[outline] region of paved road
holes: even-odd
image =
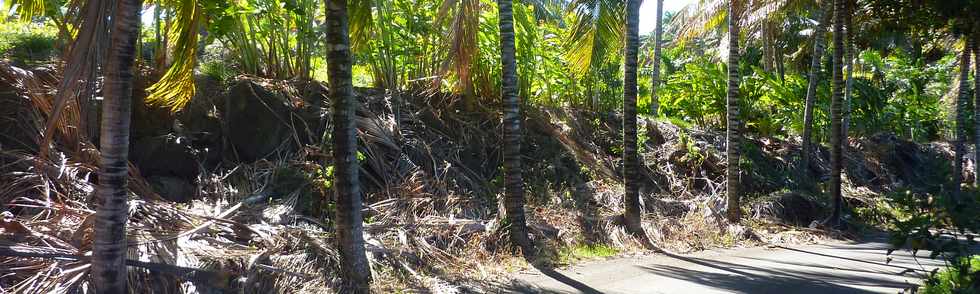
[[[942,265],[942,261],[928,259],[928,254],[919,253],[918,262],[907,252],[894,251],[891,263],[885,264],[888,245],[877,240],[859,243],[838,243],[769,248],[750,248],[715,250],[683,255],[664,254],[593,262],[557,271],[532,269],[518,275],[515,282],[502,292],[515,293],[747,293],[818,293],[822,294],[841,293],[897,293],[919,283],[925,272]]]

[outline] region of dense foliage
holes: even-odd
[[[824,166],[808,166],[811,145],[830,143],[830,184],[799,188],[830,193],[836,208],[831,218],[839,225],[842,155],[850,147],[849,138],[870,138],[883,133],[916,142],[951,141],[953,169],[941,158],[925,191],[893,192],[883,204],[855,212],[884,221],[894,232],[893,245],[928,250],[949,260],[951,269],[930,279],[928,291],[976,289],[976,261],[957,239],[978,230],[976,190],[961,191],[967,142],[980,134],[974,111],[977,74],[968,68],[971,58],[980,60],[980,49],[973,45],[980,36],[978,0],[754,1],[702,1],[664,16],[663,53],[654,57],[653,32],[637,40],[639,0],[233,0],[189,0],[125,1],[135,14],[140,3],[145,17],[121,20],[109,1],[6,0],[0,18],[0,53],[21,67],[50,64],[63,72],[63,81],[43,138],[49,139],[66,104],[73,119],[95,122],[102,105],[103,126],[118,123],[117,130],[98,135],[93,125],[84,130],[89,137],[112,137],[117,150],[96,156],[116,158],[115,200],[125,203],[128,109],[133,81],[146,82],[134,96],[172,113],[182,112],[197,94],[200,74],[223,83],[242,75],[277,80],[325,82],[332,103],[334,135],[320,129],[325,149],[344,147],[320,170],[334,179],[339,198],[350,202],[336,207],[340,231],[353,241],[340,241],[342,251],[361,254],[360,270],[370,273],[363,250],[359,166],[356,112],[360,103],[352,86],[379,89],[392,108],[391,148],[402,148],[401,94],[449,98],[438,111],[503,117],[505,166],[499,177],[508,179],[507,208],[509,228],[524,227],[524,190],[521,167],[523,123],[529,110],[585,110],[595,115],[591,124],[598,129],[600,115],[611,114],[622,127],[621,141],[603,145],[607,155],[624,159],[606,173],[629,184],[644,166],[637,163],[637,117],[645,118],[642,129],[664,120],[680,126],[681,142],[700,167],[707,158],[686,134],[693,129],[714,131],[725,129],[727,210],[731,224],[739,223],[741,188],[742,167],[763,149],[742,143],[771,137],[788,143],[802,136],[798,182],[810,182],[809,175],[824,173]],[[120,31],[133,32],[135,48],[101,47]],[[639,210],[638,186],[627,185],[626,211]],[[639,148],[646,148],[654,129],[640,131]],[[639,217],[624,218],[628,227],[634,218],[636,235],[644,235]],[[550,134],[564,137],[563,146],[579,144],[556,128]],[[117,231],[123,231],[126,214],[116,211]],[[653,58],[659,59],[661,73],[652,73]],[[366,291],[369,277],[360,277],[360,287]],[[128,73],[135,54],[136,75]],[[111,86],[106,94],[99,83]]]

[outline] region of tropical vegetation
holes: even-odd
[[[0,223],[0,262],[17,269],[0,278],[0,293],[77,292],[82,285],[102,294],[145,290],[138,279],[190,292],[176,280],[219,281],[229,265],[179,257],[175,248],[203,242],[191,236],[209,234],[227,256],[264,247],[247,258],[240,281],[218,284],[245,289],[260,280],[259,269],[284,281],[313,279],[340,293],[395,291],[379,285],[393,275],[419,284],[460,260],[517,253],[535,267],[588,248],[606,256],[635,247],[662,251],[665,221],[693,221],[732,243],[745,238],[774,194],[792,190],[823,209],[809,227],[829,231],[859,231],[868,224],[892,231],[895,248],[927,249],[950,262],[947,270],[926,279],[928,293],[964,293],[978,289],[977,258],[948,235],[972,240],[977,228],[980,135],[980,0],[700,0],[676,11],[664,11],[664,0],[115,0],[0,0],[0,108],[5,134],[0,139],[1,200],[11,208]],[[150,154],[178,149],[194,159],[183,167]],[[292,221],[267,218],[273,204],[290,206]],[[575,228],[556,233],[547,222],[563,215],[578,221],[554,221]],[[172,199],[174,188],[195,196],[180,201]],[[297,286],[272,281],[266,290]],[[656,5],[653,15],[641,14],[644,5]],[[174,276],[165,281],[151,276],[159,271]],[[651,31],[640,31],[644,21],[654,21]],[[574,241],[559,242],[568,231]]]

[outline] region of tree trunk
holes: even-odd
[[[960,66],[959,94],[956,101],[956,108],[955,115],[956,123],[955,134],[953,168],[953,178],[950,184],[954,202],[958,203],[960,188],[963,178],[963,161],[966,150],[965,144],[967,139],[966,135],[967,129],[967,112],[969,88],[969,70],[970,58],[969,49],[972,43],[971,38],[964,36],[966,45],[961,53]]]
[[[978,29],[973,38],[974,62],[974,99],[975,139],[975,163],[980,163],[980,29]],[[974,176],[975,174],[974,185],[980,188],[980,164],[975,164]]]
[[[639,199],[638,171],[639,167],[637,144],[637,73],[639,38],[638,28],[640,0],[627,0],[626,39],[624,71],[623,124],[624,176],[625,193],[624,198],[625,212],[624,217],[626,229],[631,233],[640,236],[644,234],[641,223],[641,211]]]
[[[112,20],[111,39],[107,60],[104,90],[103,113],[101,123],[100,148],[101,154],[97,195],[98,206],[95,217],[91,277],[96,293],[127,293],[127,268],[125,263],[127,250],[126,224],[128,217],[128,157],[132,93],[133,69],[141,5],[141,0],[122,0],[117,2]]]
[[[662,38],[663,31],[662,24],[662,14],[663,0],[657,0],[657,8],[655,38],[654,43],[653,66],[651,90],[651,115],[655,117],[659,115],[659,97],[657,91],[658,86],[661,84],[661,75],[660,77]]]
[[[785,81],[785,74],[784,55],[783,55],[781,43],[777,41],[775,49],[776,65],[776,69],[780,80],[783,84]]]
[[[361,191],[359,181],[359,164],[357,158],[357,148],[356,127],[354,119],[356,100],[353,94],[352,75],[352,59],[350,50],[347,0],[327,0],[326,42],[330,92],[330,97],[333,104],[333,132],[334,184],[336,196],[336,232],[337,244],[340,254],[340,264],[342,279],[341,293],[368,293],[371,280],[370,268],[364,249]]]
[[[727,217],[730,222],[737,224],[740,220],[740,164],[739,146],[740,142],[739,99],[739,86],[740,82],[739,69],[739,17],[742,10],[741,0],[729,0],[729,48],[727,64],[728,70],[727,115],[726,150],[728,165],[726,173]]]
[[[845,50],[844,54],[846,75],[846,79],[843,96],[844,102],[842,116],[841,136],[843,147],[842,146],[843,153],[847,153],[849,146],[849,127],[851,115],[852,103],[852,94],[854,81],[853,76],[854,50],[853,39],[856,34],[853,28],[852,17],[852,1],[846,0],[845,6],[844,25],[844,42]]]
[[[844,81],[843,80],[843,59],[844,51],[843,20],[846,14],[844,0],[834,0],[833,43],[832,79],[832,97],[830,114],[831,120],[830,140],[831,154],[830,162],[831,166],[830,195],[832,202],[832,212],[825,224],[834,228],[841,228],[841,222],[842,203],[841,186],[842,154],[842,106]]]
[[[515,36],[513,22],[512,0],[498,0],[500,39],[501,37],[502,87],[501,91],[503,106],[503,132],[504,142],[503,151],[505,186],[505,208],[511,241],[520,246],[525,256],[529,257],[533,255],[533,246],[528,235],[524,205],[525,201],[521,162],[521,120],[515,42]]]
[[[802,182],[809,178],[809,167],[812,145],[813,110],[816,98],[816,93],[818,85],[821,61],[824,51],[824,37],[830,18],[829,8],[826,4],[821,11],[817,11],[820,22],[814,32],[814,48],[809,71],[807,93],[805,99],[804,118],[801,151],[800,178]]]

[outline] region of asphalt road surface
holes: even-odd
[[[822,294],[841,293],[899,293],[920,283],[921,279],[932,269],[943,265],[943,260],[930,260],[927,253],[919,252],[916,259],[907,251],[896,251],[890,256],[892,260],[886,264],[888,244],[879,240],[856,243],[837,242],[828,244],[779,247],[764,247],[712,250],[683,255],[663,254],[591,262],[560,270],[532,269],[518,274],[511,286],[501,292],[510,293],[741,293],[818,293]]]

